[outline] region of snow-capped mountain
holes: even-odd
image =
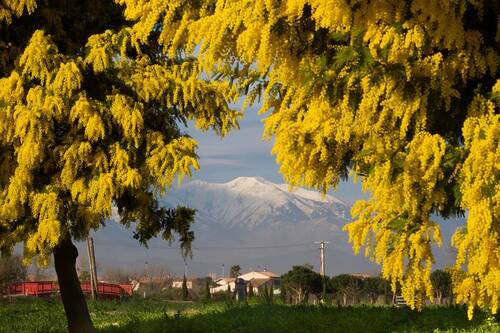
[[[347,239],[347,233],[341,229],[350,219],[350,206],[332,195],[324,196],[317,192],[300,188],[290,191],[288,185],[276,184],[259,177],[240,177],[225,183],[210,183],[202,181],[193,181],[185,184],[178,188],[172,188],[162,200],[163,205],[173,207],[181,205],[197,209],[193,230],[195,234],[195,240],[193,244],[193,257],[188,263],[190,274],[204,275],[210,272],[219,273],[223,263],[227,269],[231,264],[238,264],[245,270],[265,268],[278,273],[287,272],[292,266],[307,263],[319,267],[319,255],[317,241],[324,240],[328,241],[326,253],[326,270],[329,275],[352,272],[369,271],[378,271],[378,267],[362,256],[355,256]],[[142,248],[131,238],[131,231],[114,222],[110,222],[94,235],[96,242],[96,252],[103,267],[108,266],[144,267],[144,262],[168,264],[174,274],[181,274],[184,270],[184,261],[176,245],[169,246],[164,240],[158,238],[150,241],[148,249]],[[448,263],[454,255],[446,244],[436,255],[440,267]],[[442,221],[444,240],[449,239],[451,232],[461,221]],[[80,253],[85,253],[84,244],[79,244]]]
[[[196,209],[195,223],[192,228],[195,234],[195,241],[193,245],[193,259],[188,262],[193,273],[201,275],[211,272],[219,272],[221,265],[239,264],[244,270],[252,268],[265,267],[278,273],[285,272],[293,265],[300,265],[308,262],[318,267],[318,246],[314,241],[329,240],[326,265],[328,274],[375,269],[365,258],[354,256],[347,240],[347,234],[341,229],[349,220],[350,206],[332,195],[323,195],[317,192],[299,188],[290,191],[289,186],[284,184],[276,184],[259,177],[240,177],[225,183],[210,183],[196,180],[186,183],[179,188],[171,188],[161,202],[164,206],[173,207],[180,205]],[[145,261],[166,263],[175,270],[183,271],[184,263],[175,245],[170,248],[162,239],[153,239],[150,243],[149,249],[140,248],[131,238],[131,232],[114,222],[109,222],[105,228],[95,234],[97,251],[104,265],[142,265]]]
[[[293,224],[320,219],[339,225],[344,223],[348,220],[350,207],[340,200],[330,195],[324,196],[317,192],[307,190],[300,188],[289,192],[289,186],[284,184],[276,184],[259,177],[240,177],[226,183],[211,183],[200,181],[193,181],[178,189],[171,191],[164,200],[164,204],[170,206],[183,205],[191,207],[197,210],[196,220],[202,223],[213,223],[230,227],[241,227],[252,230],[261,227],[266,228],[283,224]]]

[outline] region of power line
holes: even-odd
[[[194,249],[203,250],[235,250],[242,249],[240,250],[253,249],[267,249],[280,248],[301,247],[311,245],[311,243],[296,243],[294,244],[287,244],[271,245],[253,246],[231,247],[194,247]]]
[[[195,250],[212,250],[216,251],[225,250],[256,250],[265,249],[288,248],[309,246],[313,244],[313,242],[308,242],[306,243],[293,243],[287,244],[265,245],[244,246],[232,247],[222,247],[200,246],[193,246],[192,248]],[[101,245],[117,247],[131,247],[135,248],[140,247],[140,244],[125,244],[109,243],[97,241],[96,243]],[[152,246],[148,246],[147,249],[155,249],[176,250],[180,250],[174,247],[157,245]]]

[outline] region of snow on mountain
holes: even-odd
[[[341,229],[350,219],[350,207],[341,200],[329,195],[323,196],[319,193],[301,188],[289,192],[289,186],[284,184],[276,184],[259,177],[240,177],[225,183],[210,183],[202,181],[192,181],[178,188],[171,189],[162,201],[163,205],[170,207],[180,205],[191,207],[197,210],[193,227],[195,238],[193,245],[193,259],[188,261],[190,272],[201,276],[211,272],[219,272],[221,264],[238,264],[245,270],[261,267],[266,267],[275,272],[285,272],[293,266],[308,262],[319,268],[318,246],[314,241],[329,240],[326,252],[326,268],[329,275],[349,272],[370,271],[378,271],[377,267],[361,255],[355,256],[347,239],[347,233]],[[172,269],[173,273],[182,274],[185,268],[184,261],[175,245],[171,247],[161,238],[152,239],[148,249],[142,248],[131,237],[131,232],[117,223],[110,222],[100,231],[95,234],[96,248],[100,262],[104,267],[108,265],[115,266],[143,267],[145,262],[166,264]],[[439,268],[449,263],[454,254],[447,243],[452,232],[462,221],[442,221],[444,246],[436,254]],[[81,253],[85,253],[85,243],[79,244]]]
[[[327,270],[328,274],[347,272],[363,271],[376,267],[362,257],[355,257],[347,240],[347,234],[341,229],[350,219],[350,206],[331,195],[324,196],[317,192],[300,188],[290,191],[287,184],[276,184],[259,177],[240,177],[225,183],[210,183],[196,180],[186,183],[179,188],[171,188],[161,202],[164,206],[173,207],[181,205],[197,209],[193,228],[195,239],[193,246],[193,259],[189,260],[190,270],[195,274],[203,275],[209,272],[218,272],[222,263],[231,264],[238,264],[245,270],[261,267],[266,267],[276,272],[285,272],[295,265],[311,263],[318,267],[318,250],[315,241],[322,240],[332,241],[327,248]],[[148,249],[141,248],[130,238],[130,231],[115,223],[109,223],[103,230],[95,234],[100,260],[105,265],[143,265],[144,261],[166,263],[176,272],[182,272],[185,263],[175,248],[169,248],[163,239],[157,238],[150,241]]]
[[[287,184],[276,184],[259,177],[240,177],[226,183],[210,183],[202,181],[193,181],[180,188],[170,191],[163,203],[170,206],[184,205],[197,209],[197,219],[204,221],[209,221],[228,226],[236,226],[251,229],[264,226],[268,227],[274,224],[297,223],[322,218],[342,224],[346,222],[349,217],[350,207],[340,200],[330,195],[323,196],[319,193],[300,188],[290,192]]]

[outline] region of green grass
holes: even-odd
[[[345,332],[465,332],[481,333],[486,332],[500,332],[500,325],[487,318],[486,314],[477,312],[473,321],[468,321],[464,307],[429,307],[420,312],[402,308],[360,306],[356,307],[331,307],[267,305],[254,304],[250,305],[230,305],[222,303],[208,304],[170,304],[162,301],[144,300],[137,299],[124,302],[107,302],[103,301],[89,302],[89,306],[93,320],[98,332],[107,333],[157,332],[242,333],[272,333]],[[66,325],[63,308],[60,302],[56,300],[47,301],[36,299],[19,299],[14,302],[0,302],[0,332],[66,332]]]

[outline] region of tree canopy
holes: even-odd
[[[202,74],[202,67],[196,59],[176,46],[183,33],[179,18],[198,9],[197,4],[162,1],[63,1],[9,0],[0,2],[0,251],[8,254],[16,243],[24,242],[24,257],[28,261],[37,255],[43,265],[53,252],[63,300],[68,317],[77,321],[88,316],[74,266],[77,252],[70,240],[86,238],[90,230],[100,228],[111,216],[115,205],[119,222],[134,229],[134,237],[144,244],[153,236],[160,235],[170,242],[176,232],[186,255],[194,236],[190,229],[194,211],[187,208],[167,209],[158,206],[158,199],[173,183],[176,176],[180,180],[198,168],[196,141],[182,131],[190,119],[201,130],[213,129],[219,136],[236,127],[239,114],[227,105],[235,97],[234,88],[227,82],[208,81]],[[77,323],[70,320],[68,329],[92,331],[90,321]],[[80,302],[82,312],[75,312],[70,316],[66,305]]]
[[[320,293],[322,288],[322,280],[321,275],[314,271],[306,265],[301,266],[293,266],[291,270],[281,276],[281,287],[285,292],[293,297],[295,304],[306,302],[308,298],[309,293]]]
[[[454,286],[458,301],[469,303],[469,317],[476,305],[497,311],[500,291],[500,203],[500,114],[500,82],[498,75],[500,53],[500,4],[495,1],[424,1],[420,0],[392,1],[301,0],[235,1],[200,1],[200,11],[179,16],[179,34],[188,35],[184,42],[186,50],[196,53],[201,64],[214,78],[232,82],[246,98],[246,106],[259,98],[262,102],[261,112],[266,113],[265,137],[274,139],[273,149],[282,173],[291,186],[307,185],[326,192],[350,175],[361,180],[364,189],[371,194],[370,199],[357,201],[352,211],[354,221],[346,226],[355,251],[366,245],[366,255],[382,265],[382,276],[391,280],[393,290],[400,282],[405,300],[413,308],[422,306],[421,299],[413,297],[422,290],[432,298],[431,268],[434,261],[432,244],[441,245],[440,228],[434,216],[448,217],[467,214],[467,223],[454,234],[452,243],[457,249],[456,268],[466,267],[467,275]]]
[[[434,291],[438,304],[441,304],[443,298],[452,297],[452,277],[450,273],[446,271],[438,269],[432,272],[430,276]]]
[[[241,273],[241,269],[240,265],[233,265],[230,267],[230,271],[229,276],[234,278],[239,276]]]
[[[55,1],[50,3],[28,0],[3,2],[0,8],[0,144],[0,248],[7,253],[16,242],[25,241],[25,257],[37,255],[44,261],[62,238],[70,236],[77,239],[85,237],[91,229],[96,229],[111,217],[113,204],[117,206],[120,220],[125,225],[135,224],[135,235],[142,242],[163,231],[164,238],[171,239],[172,231],[177,231],[186,245],[193,237],[182,221],[191,219],[193,213],[187,209],[167,210],[158,207],[157,199],[173,182],[175,176],[189,176],[198,166],[195,141],[181,131],[181,126],[191,119],[203,130],[211,128],[222,135],[235,126],[239,114],[227,106],[231,96],[229,84],[210,82],[201,78],[201,69],[196,60],[179,52],[164,53],[165,48],[171,44],[177,25],[166,19],[165,26],[157,26],[152,4],[141,7],[141,14],[135,13],[135,7],[123,0],[116,4],[110,1]]]
[[[363,290],[364,282],[361,278],[348,274],[339,274],[341,275],[333,276],[329,281],[329,285],[331,290],[336,294],[342,296],[343,304],[346,305],[349,297],[351,298],[354,305],[356,299],[361,293]]]
[[[5,292],[9,294],[8,290],[9,284],[17,282],[21,282],[25,280],[27,276],[27,269],[22,263],[22,258],[16,254],[12,256],[0,257],[0,295]]]
[[[282,174],[291,186],[305,185],[327,191],[349,175],[359,179],[372,198],[358,201],[352,211],[355,220],[345,227],[356,252],[366,245],[366,255],[382,265],[382,277],[390,279],[394,290],[399,282],[406,301],[412,308],[423,305],[414,295],[422,290],[432,298],[431,270],[434,259],[431,245],[441,244],[440,229],[433,216],[467,215],[467,223],[454,234],[453,243],[457,249],[456,268],[466,267],[466,274],[453,285],[458,301],[468,302],[470,317],[475,306],[487,307],[496,313],[500,296],[500,114],[500,81],[498,77],[500,41],[500,3],[486,0],[425,1],[269,0],[264,1],[182,0],[50,1],[6,1],[0,5],[0,157],[0,247],[6,251],[17,241],[26,240],[26,253],[44,258],[66,233],[80,238],[111,215],[111,204],[116,201],[123,224],[136,223],[137,237],[143,241],[164,229],[168,239],[174,229],[190,239],[180,222],[189,212],[158,211],[154,193],[171,184],[175,175],[188,175],[196,166],[195,141],[184,135],[176,124],[192,118],[200,129],[213,128],[220,135],[235,127],[238,113],[227,108],[227,99],[246,94],[246,106],[261,98],[263,112],[267,112],[265,138],[274,138],[274,151]]]
[[[371,303],[375,303],[377,299],[381,294],[387,297],[387,294],[390,290],[390,286],[388,282],[380,277],[368,277],[363,279],[362,284],[362,293],[368,296],[371,302]]]

